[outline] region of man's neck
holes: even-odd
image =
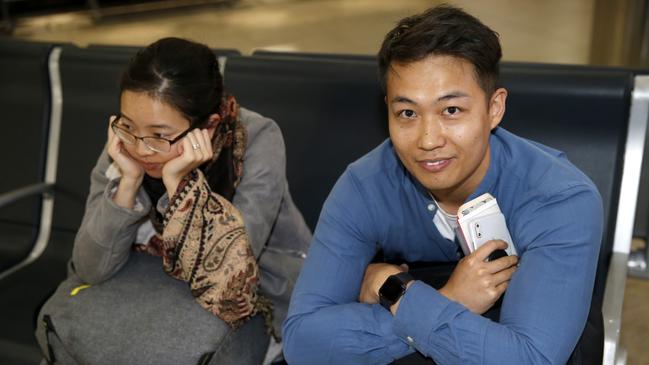
[[[459,200],[457,199],[441,198],[436,195],[431,193],[436,201],[438,205],[444,211],[449,214],[456,215],[461,205],[465,203],[466,197]]]

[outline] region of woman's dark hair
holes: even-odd
[[[499,75],[499,64],[502,54],[498,34],[483,24],[476,18],[458,8],[447,5],[442,5],[427,10],[423,13],[402,19],[394,29],[387,33],[378,55],[379,73],[382,88],[386,91],[386,79],[387,73],[393,62],[401,62],[406,63],[418,61],[432,54],[453,56],[466,60],[474,66],[478,83],[489,97],[495,90]]]
[[[123,74],[120,85],[120,93],[126,90],[138,92],[146,92],[153,98],[158,99],[175,108],[189,120],[192,127],[202,127],[211,114],[218,113],[223,93],[223,79],[219,71],[218,60],[210,48],[202,44],[178,38],[163,38],[151,44],[137,53]]]
[[[127,90],[137,92],[145,92],[150,96],[173,107],[190,121],[190,127],[195,128],[205,127],[210,115],[219,113],[224,96],[223,78],[219,70],[218,59],[208,46],[180,38],[163,38],[140,50],[131,60],[121,79],[120,86],[120,94]],[[216,161],[208,162],[201,167],[212,190],[229,200],[233,197],[235,190],[234,182],[237,178],[233,165],[233,152],[231,148],[223,148]],[[145,188],[152,198],[158,198],[164,190],[158,183],[147,177],[144,183]],[[222,120],[214,135],[227,132],[227,116],[222,115]]]

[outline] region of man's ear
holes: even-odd
[[[489,107],[488,111],[490,120],[490,128],[492,130],[498,126],[502,119],[504,115],[506,108],[506,100],[508,93],[506,89],[502,88],[499,88],[494,91],[489,101]]]
[[[215,132],[221,121],[221,118],[219,114],[215,113],[209,116],[208,121],[206,128],[208,131],[210,138],[213,138],[213,136]]]

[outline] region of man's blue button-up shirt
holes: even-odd
[[[498,323],[471,312],[461,304],[451,301],[423,282],[416,281],[406,292],[395,316],[378,304],[371,305],[358,302],[359,291],[366,267],[380,248],[387,259],[399,257],[407,261],[457,261],[457,244],[441,236],[433,222],[436,209],[428,193],[401,164],[389,139],[350,166],[337,182],[324,205],[309,253],[295,288],[284,329],[284,351],[289,364],[386,364],[417,350],[441,364],[516,364],[565,363],[582,333],[589,309],[602,233],[602,201],[594,184],[558,151],[516,136],[499,127],[490,136],[490,164],[486,176],[468,200],[487,192],[497,198],[521,260],[505,294]]]

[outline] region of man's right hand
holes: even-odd
[[[515,271],[518,260],[518,256],[506,256],[493,261],[486,261],[487,257],[496,249],[505,249],[508,244],[498,239],[487,242],[471,254],[461,259],[445,286],[438,291],[449,299],[460,303],[476,314],[483,314],[496,302],[505,291],[512,276]]]

